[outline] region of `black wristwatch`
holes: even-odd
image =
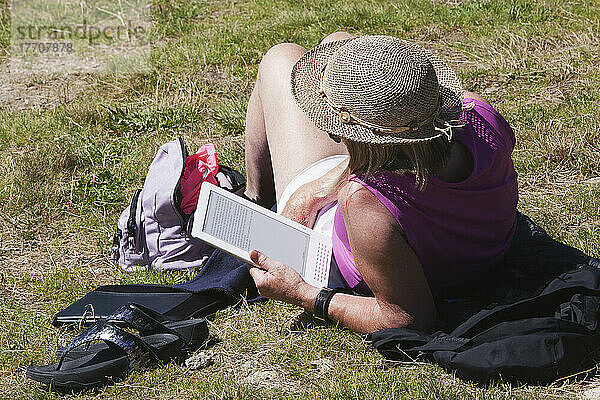
[[[314,306],[314,316],[318,319],[325,321],[329,321],[328,315],[328,311],[329,305],[333,297],[338,291],[334,289],[326,288],[326,287],[321,289],[316,298]]]

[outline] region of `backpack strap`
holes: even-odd
[[[219,172],[222,172],[230,182],[232,187],[231,192],[235,192],[244,187],[246,183],[246,180],[243,175],[239,172],[225,165],[219,164]]]
[[[136,248],[136,236],[138,228],[136,218],[139,199],[142,189],[137,189],[134,193],[131,202],[129,212],[129,216],[127,220],[127,241],[129,250],[134,251]]]

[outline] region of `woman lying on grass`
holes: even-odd
[[[250,272],[261,295],[291,303],[359,332],[371,332],[387,328],[408,326],[426,331],[435,328],[436,315],[434,297],[491,269],[508,248],[515,229],[517,194],[516,175],[511,158],[515,137],[509,125],[484,99],[473,93],[463,93],[455,74],[446,64],[423,48],[392,37],[378,36],[354,37],[346,33],[334,33],[310,51],[296,44],[281,44],[271,48],[260,63],[257,81],[248,105],[246,135],[247,196],[267,207],[276,201],[280,214],[332,236],[334,260],[330,272],[329,287],[347,289],[351,294],[322,290],[306,283],[292,268],[253,250],[250,257],[262,268],[250,267]]]

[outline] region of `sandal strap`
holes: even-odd
[[[106,342],[109,347],[118,348],[123,350],[129,361],[129,369],[138,369],[150,365],[158,360],[165,361],[169,360],[162,360],[151,347],[138,337],[123,330],[117,327],[105,320],[99,320],[68,343],[65,347],[57,365],[57,371],[61,368],[66,355],[72,350],[84,344],[99,340]]]
[[[189,341],[178,332],[165,326],[161,321],[168,321],[165,317],[154,311],[145,307],[134,303],[130,303],[119,308],[112,314],[106,317],[107,323],[117,323],[118,326],[123,326],[137,330],[143,336],[152,334],[167,333],[177,336],[180,340],[188,346],[190,345]]]

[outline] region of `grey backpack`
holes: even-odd
[[[184,172],[185,160],[188,155],[184,141],[181,137],[160,147],[150,166],[142,189],[136,190],[128,207],[121,213],[116,233],[113,240],[113,258],[126,272],[146,268],[160,270],[179,269],[202,266],[203,261],[213,252],[213,248],[189,235],[190,219],[180,208],[182,195],[179,190],[179,185]],[[216,176],[219,186],[235,192],[245,186],[245,179],[240,173],[224,165],[219,165],[219,171]]]

